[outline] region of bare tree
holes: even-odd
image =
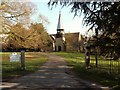
[[[21,23],[25,24],[29,22],[30,24],[30,15],[35,11],[35,7],[33,3],[29,2],[19,2],[22,0],[18,1],[14,2],[16,1],[14,0],[10,2],[9,0],[5,0],[1,2],[1,4],[0,8],[2,15],[1,13],[2,17],[1,15],[2,20],[2,24],[1,22],[2,26],[1,24],[3,32],[8,32],[9,31],[11,26],[17,23]]]

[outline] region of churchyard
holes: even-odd
[[[90,86],[86,84],[83,85],[82,82],[78,83],[76,79],[71,77],[70,73],[66,73],[66,70],[73,72],[80,78],[86,80],[95,82],[104,86],[108,86],[114,90],[120,90],[120,18],[120,1],[116,0],[118,2],[93,2],[95,1],[87,2],[71,2],[71,0],[68,0],[68,2],[62,2],[62,0],[55,0],[56,2],[53,0],[49,0],[49,2],[40,3],[33,1],[35,0],[30,0],[30,2],[22,2],[25,0],[17,0],[21,2],[9,2],[9,0],[3,0],[0,4],[1,12],[3,13],[0,17],[0,23],[2,27],[0,33],[0,45],[2,45],[0,49],[1,65],[2,75],[2,81],[7,82],[13,79],[13,82],[20,84],[15,87],[9,87],[15,90],[22,90],[27,88],[31,90],[39,90],[38,88],[63,88],[67,88],[71,87],[76,88],[76,86],[80,86],[79,89],[83,88],[82,85],[86,89]],[[55,7],[53,6],[58,6],[57,11],[48,11]],[[66,8],[65,10],[59,7],[57,3],[60,1],[60,6]],[[73,16],[66,11],[73,13]],[[67,6],[71,6],[70,11]],[[62,20],[64,21],[64,25],[62,25]],[[34,72],[38,70],[38,73]],[[37,89],[31,89],[36,87]],[[82,16],[78,18],[77,16]],[[28,73],[30,75],[28,78]],[[14,78],[18,80],[16,81],[14,79]],[[73,17],[75,17],[72,21]],[[56,29],[53,27],[57,27]],[[86,28],[82,27],[85,26]]]
[[[64,52],[55,52],[54,54],[64,57],[65,59],[68,63],[68,65],[72,67],[73,69],[78,75],[79,76],[87,80],[89,80],[94,81],[106,86],[111,86],[116,89],[117,87],[118,89],[119,90],[120,86],[120,61],[118,60],[114,60],[106,59],[102,57],[98,56],[98,67],[96,67],[95,56],[93,55],[92,54],[90,58],[91,58],[90,64],[91,68],[90,69],[86,69],[85,66],[84,53],[74,52],[76,53],[68,52],[70,53]]]
[[[22,70],[21,67],[21,62],[20,60],[15,62],[10,61],[10,55],[14,52],[2,52],[1,51],[0,56],[2,56],[2,77],[3,81],[6,80],[4,81],[8,80],[7,81],[13,78],[25,75],[33,72],[39,68],[41,64],[45,62],[46,60],[47,62],[47,57],[42,54],[38,52],[25,52],[25,70]],[[20,52],[17,52],[18,55],[20,55]]]
[[[91,55],[91,59],[90,64],[91,68],[89,69],[87,69],[85,68],[84,53],[74,52],[75,53],[69,52],[54,52],[50,53],[53,54],[61,56],[65,58],[66,62],[68,62],[68,66],[72,67],[71,71],[72,70],[75,71],[75,72],[78,76],[83,78],[84,79],[96,82],[106,86],[110,86],[114,88],[118,88],[120,87],[119,82],[120,84],[120,66],[119,68],[120,62],[117,60],[112,60],[112,61],[105,59],[102,57],[98,57],[98,67],[96,67],[95,58],[94,60],[94,55]],[[12,52],[1,52],[0,54],[2,57],[2,75],[3,81],[9,80],[13,78],[17,77],[17,78],[24,75],[32,73],[38,69],[46,60],[47,62],[47,58],[43,53],[37,52],[25,52],[25,70],[21,70],[21,62],[10,62],[10,56]],[[17,54],[20,54],[20,52],[17,52]]]

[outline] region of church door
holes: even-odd
[[[61,46],[58,46],[58,51],[61,51]]]
[[[57,51],[56,46],[55,47],[55,51]]]

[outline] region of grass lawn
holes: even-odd
[[[66,62],[67,61],[69,65],[73,67],[74,70],[78,75],[84,79],[96,82],[102,84],[103,86],[107,86],[112,87],[113,90],[120,90],[120,77],[117,77],[116,74],[111,74],[107,73],[109,72],[109,66],[108,68],[109,64],[110,64],[108,60],[106,60],[102,59],[104,58],[98,57],[99,62],[98,66],[100,67],[96,68],[94,67],[95,61],[93,64],[94,56],[91,56],[91,65],[94,66],[90,69],[85,69],[84,58],[84,53],[76,53],[78,52],[74,53],[60,52],[54,52],[53,54],[59,55],[65,57]],[[111,64],[115,64],[117,65],[117,63],[116,63],[117,61],[115,61]],[[114,68],[113,71],[117,70],[118,69]]]
[[[37,52],[25,52],[25,62],[26,70],[21,70],[21,63],[19,62],[10,62],[10,54],[13,52],[2,52],[1,51],[0,56],[2,56],[2,76],[3,80],[7,80],[11,79],[15,77],[18,77],[23,75],[28,74],[37,70],[40,66],[41,65],[46,61],[47,61],[47,57],[41,53]],[[20,52],[17,53],[20,54]]]

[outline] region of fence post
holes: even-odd
[[[110,58],[110,73],[109,71],[110,75],[112,71],[112,60]]]
[[[97,51],[97,47],[95,47],[95,55],[96,67],[98,67],[98,58]]]
[[[98,67],[98,55],[97,52],[98,54],[97,50],[98,46],[97,48],[97,44],[96,43],[95,50],[95,57],[96,63],[96,67]],[[97,43],[98,41],[98,30],[100,29],[96,28],[95,31],[96,37]]]
[[[118,76],[120,73],[120,60],[118,58]]]
[[[21,69],[24,70],[25,70],[25,52],[22,48],[21,53]]]

